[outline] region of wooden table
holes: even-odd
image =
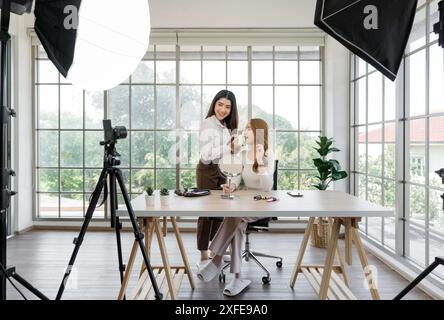
[[[236,192],[240,199],[228,200],[221,199],[221,191],[213,191],[211,195],[203,197],[191,198],[178,197],[172,193],[169,206],[163,208],[158,201],[154,207],[146,208],[144,194],[132,200],[133,209],[147,235],[146,244],[149,250],[152,233],[148,230],[154,230],[157,236],[164,266],[158,268],[163,270],[168,284],[170,297],[175,300],[177,288],[174,284],[174,279],[178,269],[187,274],[192,288],[194,288],[193,280],[175,217],[203,215],[207,217],[269,217],[273,216],[282,217],[309,217],[308,223],[298,255],[289,286],[294,287],[298,274],[303,273],[321,299],[355,299],[353,293],[349,290],[344,265],[338,249],[338,242],[340,226],[344,224],[346,239],[346,261],[351,265],[351,250],[353,242],[356,247],[365,276],[373,299],[379,299],[378,291],[361,241],[358,224],[361,219],[367,217],[389,217],[394,215],[394,211],[342,192],[334,191],[302,191],[303,197],[299,198],[290,197],[285,191],[272,191],[260,194],[278,197],[279,201],[274,202],[258,201],[253,200],[254,195],[259,193],[255,191],[247,190]],[[316,217],[326,217],[330,219],[331,225],[330,239],[325,261],[322,265],[302,265],[303,259],[313,225]],[[160,220],[164,217],[170,217],[173,224],[173,229],[181,251],[184,265],[171,268],[168,261],[168,255],[163,239],[163,233],[160,227]],[[133,247],[119,298],[123,297],[136,253],[136,246]],[[123,207],[117,214],[123,216],[127,214]],[[339,265],[334,265],[335,254],[338,256]],[[336,272],[343,274],[344,282],[339,278]],[[174,268],[174,275],[170,270]]]

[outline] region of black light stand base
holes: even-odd
[[[50,299],[34,287],[17,273],[15,267],[8,267],[6,270],[6,274],[7,278],[12,279],[13,279],[24,287],[37,297],[42,300],[48,300]]]
[[[415,279],[403,290],[392,300],[400,300],[422,281],[425,277],[431,273],[435,268],[439,266],[439,265],[444,266],[444,257],[436,257],[434,262],[428,267]]]

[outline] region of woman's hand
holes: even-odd
[[[257,144],[256,147],[256,159],[259,165],[264,165],[264,160],[265,152],[264,145],[261,144]]]
[[[228,185],[229,184],[222,184],[221,186],[224,194],[225,193],[231,193],[235,191],[236,189],[236,185],[232,183],[231,182],[230,189]]]

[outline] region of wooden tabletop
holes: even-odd
[[[226,217],[240,217],[244,216],[255,217],[268,217],[272,216],[287,217],[393,217],[395,211],[369,202],[343,192],[335,191],[320,191],[316,190],[300,191],[303,197],[295,198],[288,195],[286,191],[279,191],[261,192],[248,190],[234,192],[240,198],[233,200],[221,199],[222,191],[212,191],[211,195],[193,198],[180,197],[171,192],[168,206],[161,206],[158,193],[156,196],[155,205],[147,208],[145,201],[145,195],[140,195],[131,202],[137,217],[183,216]],[[258,194],[277,197],[279,200],[275,202],[268,202],[264,200],[256,201],[252,198]],[[126,207],[119,205],[118,215],[123,216],[127,215]]]

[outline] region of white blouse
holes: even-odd
[[[216,116],[213,115],[202,122],[199,134],[200,158],[204,164],[209,164],[212,162],[217,163],[224,154],[231,152],[230,141],[231,143],[231,136],[228,128],[222,124],[217,120]]]
[[[264,191],[268,191],[272,190],[274,179],[273,175],[275,170],[275,159],[271,150],[267,150],[266,154],[264,157],[264,166],[258,166],[258,173],[254,172],[253,169],[254,160],[248,159],[245,154],[242,158],[244,163],[243,170],[241,176],[233,178],[231,182],[235,184],[238,188],[242,178],[247,189],[254,190]]]

